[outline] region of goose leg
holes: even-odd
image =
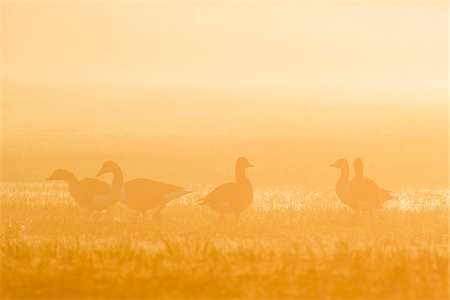
[[[94,211],[92,210],[90,210],[84,221],[84,223],[88,223],[87,222],[92,214],[93,214]]]
[[[223,223],[224,218],[224,214],[222,213],[220,213],[219,218],[217,220],[218,223]]]
[[[101,211],[96,211],[95,213],[95,217],[94,221],[97,222],[98,222],[99,218],[100,220],[101,215]]]
[[[161,218],[161,213],[162,209],[166,206],[164,205],[163,205],[157,209],[154,214],[154,218],[159,221]]]
[[[90,210],[87,215],[85,219],[84,220],[82,227],[81,225],[81,229],[83,232],[87,232],[87,231],[90,227],[90,225],[89,220],[92,215],[94,211],[92,210]]]
[[[356,220],[358,217],[360,213],[360,212],[357,208],[353,208],[353,218]]]
[[[142,223],[146,223],[145,222],[147,219],[147,210],[143,211],[142,212],[142,219],[141,217]]]
[[[235,213],[236,218],[236,222],[239,222],[240,218],[240,213]]]

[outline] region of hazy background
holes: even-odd
[[[126,178],[142,176],[184,185],[220,183],[233,178],[234,160],[244,154],[258,167],[248,173],[257,186],[310,185],[334,185],[338,174],[327,166],[338,158],[363,157],[367,174],[386,188],[407,187],[446,187],[448,162],[447,125],[447,54],[447,2],[398,3],[328,1],[317,4],[306,2],[263,3],[179,2],[174,3],[156,2],[28,2],[6,1],[1,4],[2,96],[1,100],[2,142],[1,181],[39,181],[50,175],[54,168],[62,167],[73,171],[80,177],[94,176],[105,160],[114,159],[123,167]]]

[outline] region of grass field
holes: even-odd
[[[190,187],[197,192],[170,204],[163,213],[161,220],[142,220],[138,213],[118,204],[98,216],[85,223],[86,212],[73,203],[64,184],[26,183],[20,184],[1,184],[0,189],[2,222],[1,227],[1,299],[55,298],[233,298],[391,299],[448,299],[448,190],[405,189],[395,191],[398,199],[387,203],[383,211],[356,217],[338,201],[332,188],[291,188],[266,190],[256,189],[254,206],[243,214],[238,223],[232,216],[221,219],[206,208],[195,205],[195,200],[211,187]]]

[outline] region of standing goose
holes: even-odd
[[[227,183],[219,186],[203,198],[199,200],[199,204],[208,206],[213,210],[222,215],[228,213],[234,213],[238,219],[240,214],[240,213],[251,205],[253,198],[253,190],[252,185],[245,173],[245,169],[253,166],[246,158],[242,157],[237,160],[235,167],[235,173],[236,183]]]
[[[88,217],[95,211],[102,211],[116,203],[118,199],[112,195],[111,187],[107,183],[97,179],[88,178],[78,181],[74,174],[64,169],[56,169],[53,173],[47,180],[58,180],[67,181],[69,188],[69,193],[76,203],[82,207],[90,211]]]
[[[382,203],[386,201],[394,198],[389,190],[382,189],[371,179],[364,177],[363,172],[363,164],[361,158],[356,158],[353,165],[355,172],[355,178],[349,184],[349,198],[352,202],[357,203],[364,207],[369,210],[382,208]]]
[[[124,182],[122,170],[114,161],[106,161],[103,165],[97,176],[107,173],[112,173],[113,177],[111,189],[114,194],[118,194],[119,201],[125,205],[136,210],[141,211],[144,217],[149,209],[158,208],[156,213],[159,217],[160,210],[170,201],[189,193],[180,187],[173,185],[142,178],[134,179]]]
[[[357,157],[354,162],[355,178],[362,178],[368,181],[372,181],[374,185],[376,185],[371,179],[365,178],[364,177],[363,172],[363,163],[361,159]],[[392,191],[387,190],[385,189],[379,188],[379,193],[381,203],[383,203],[389,200],[396,199],[392,194]]]
[[[349,179],[349,164],[347,160],[345,159],[339,159],[333,164],[329,167],[333,167],[341,170],[341,174],[335,186],[335,190],[338,197],[343,203],[353,208],[353,206],[348,197]]]

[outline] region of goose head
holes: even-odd
[[[340,169],[348,169],[349,165],[347,160],[345,159],[338,159],[335,163],[330,165],[330,167],[332,167]]]
[[[248,159],[244,157],[241,157],[237,160],[236,165],[236,169],[245,169],[250,167],[254,167],[248,160]]]
[[[355,170],[362,170],[363,168],[363,163],[361,159],[362,158],[356,158],[354,161],[353,166]]]
[[[353,165],[355,173],[355,178],[363,178],[363,163],[361,159],[362,158],[356,158],[354,161]]]
[[[97,177],[98,177],[106,173],[112,173],[119,169],[118,165],[113,161],[108,161],[106,162],[105,162],[99,172],[98,171]]]
[[[66,170],[62,169],[57,169],[45,180],[56,180],[71,181],[76,180],[75,176],[70,172]]]

